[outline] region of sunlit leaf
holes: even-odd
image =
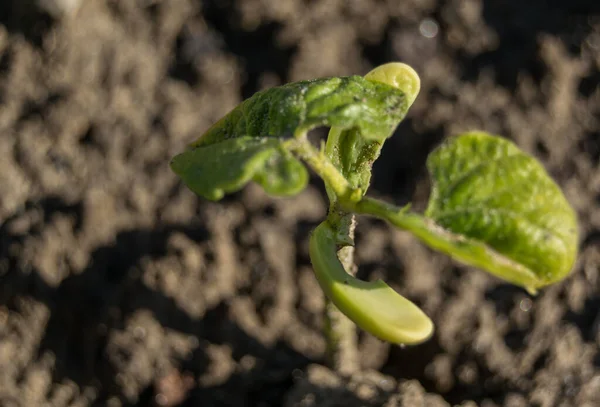
[[[306,186],[308,179],[308,174],[304,165],[283,148],[280,140],[272,138],[260,138],[241,137],[226,140],[212,145],[191,148],[176,157],[171,164],[173,170],[193,192],[210,200],[219,200],[227,193],[239,190],[249,181],[257,181],[269,194],[282,196],[293,195],[299,192]]]
[[[383,139],[390,136],[392,131],[406,113],[408,105],[405,95],[401,90],[380,82],[370,81],[358,76],[315,79],[291,83],[259,92],[245,101],[213,126],[192,145],[197,146],[208,145],[231,138],[244,137],[263,137],[284,138],[289,137],[298,132],[305,132],[320,126],[347,128],[358,128],[362,136],[369,139]]]
[[[545,285],[561,279],[571,270],[577,253],[577,224],[576,215],[560,189],[537,160],[523,152],[510,141],[481,132],[472,132],[449,139],[429,156],[427,165],[433,179],[432,193],[425,215],[449,231],[484,243],[499,254],[525,267],[531,274],[518,272],[514,274],[496,273],[512,282],[533,288]]]
[[[250,181],[257,181],[269,193],[275,195],[292,195],[299,192],[307,183],[307,174],[302,164],[286,151],[285,141],[320,126],[334,126],[340,129],[353,129],[358,136],[371,140],[382,140],[391,135],[395,127],[404,116],[408,107],[408,103],[402,91],[384,83],[367,80],[359,76],[328,78],[297,82],[259,92],[241,104],[214,125],[185,151],[173,159],[171,167],[195,193],[209,199],[220,199],[224,194],[238,190]]]

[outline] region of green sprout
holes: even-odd
[[[415,344],[427,340],[433,332],[433,323],[419,308],[380,280],[370,282],[362,281],[349,274],[353,262],[344,257],[344,248],[352,247],[355,215],[373,216],[411,233],[427,245],[465,264],[480,268],[533,294],[540,288],[565,278],[573,267],[577,254],[578,231],[576,214],[557,185],[539,162],[506,139],[478,131],[450,137],[428,156],[427,165],[432,181],[432,189],[427,208],[422,215],[367,196],[373,162],[377,159],[385,140],[392,135],[420,91],[420,80],[415,71],[405,64],[391,63],[376,68],[365,76],[335,77],[296,82],[258,92],[231,111],[171,162],[171,168],[193,192],[209,200],[217,200],[253,181],[262,186],[267,193],[276,196],[290,196],[299,193],[308,183],[307,165],[324,180],[330,203],[329,215],[313,232],[310,241],[310,256],[318,282],[329,300],[356,325],[381,339],[398,344]],[[330,127],[326,142],[318,149],[307,139],[307,132],[318,127]]]

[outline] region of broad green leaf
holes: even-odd
[[[209,199],[218,200],[226,193],[238,190],[250,181],[258,182],[269,193],[275,195],[293,195],[303,189],[308,179],[305,167],[289,153],[285,141],[294,136],[300,136],[313,128],[321,126],[334,126],[341,129],[352,129],[359,136],[371,140],[382,140],[391,135],[395,127],[404,116],[408,107],[407,99],[402,91],[384,83],[369,81],[359,76],[328,78],[297,82],[259,92],[242,103],[214,125],[185,151],[172,160],[171,167],[195,193]]]
[[[387,138],[405,115],[408,108],[408,102],[403,91],[384,83],[367,80],[359,76],[316,79],[291,83],[259,92],[243,102],[226,116],[213,126],[192,145],[201,146],[213,144],[227,139],[241,137],[259,137],[288,138],[295,134],[305,132],[320,126],[347,128],[358,128],[364,138],[381,140]]]
[[[512,273],[500,272],[494,273],[512,282],[534,289],[564,278],[571,270],[577,254],[577,217],[560,189],[537,160],[523,152],[510,141],[481,132],[472,132],[449,139],[429,156],[427,165],[433,179],[432,193],[425,215],[446,230],[486,244],[496,253],[523,267],[516,267]]]
[[[381,339],[399,344],[414,344],[422,342],[429,338],[433,331],[433,323],[416,305],[400,295],[381,280],[370,282],[359,280],[346,273],[337,256],[335,233],[326,220],[318,226],[311,236],[309,248],[311,260],[319,283],[324,292],[337,308],[361,328]]]
[[[215,144],[199,147],[192,147],[173,159],[171,166],[173,170],[193,192],[210,200],[219,200],[227,193],[239,190],[248,182],[253,180],[260,184],[268,194],[284,196],[293,195],[301,191],[306,185],[308,181],[308,174],[305,167],[284,148],[280,140],[272,138],[262,138],[240,137],[226,140]]]
[[[450,138],[429,156],[427,165],[433,179],[429,204],[424,216],[366,197],[356,204],[348,203],[351,210],[385,219],[397,227],[411,232],[429,246],[467,264],[481,268],[505,280],[523,287],[533,294],[539,288],[562,279],[571,271],[577,255],[578,231],[576,215],[559,188],[538,161],[521,151],[510,141],[481,132],[473,132]]]

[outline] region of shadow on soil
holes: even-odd
[[[220,403],[223,396],[235,404],[240,400],[252,400],[251,405],[277,406],[281,404],[284,394],[293,385],[292,370],[304,368],[311,361],[282,342],[268,348],[249,335],[228,317],[228,306],[225,301],[207,311],[201,319],[192,318],[170,298],[147,287],[141,280],[137,265],[145,257],[155,258],[165,255],[169,236],[175,232],[182,233],[196,242],[207,241],[209,232],[201,226],[163,225],[156,229],[136,229],[119,233],[113,243],[94,250],[88,265],[82,273],[65,278],[58,287],[51,287],[34,268],[18,265],[14,250],[29,236],[40,233],[43,227],[56,214],[71,215],[75,220],[75,228],[82,223],[82,204],[69,204],[56,197],[48,197],[37,202],[29,202],[20,213],[9,219],[0,228],[0,263],[9,264],[8,272],[0,286],[0,305],[15,311],[21,299],[32,299],[49,307],[50,317],[38,350],[38,357],[49,351],[57,357],[53,377],[54,382],[73,381],[81,387],[87,385],[102,386],[98,402],[102,403],[112,396],[122,396],[115,380],[117,373],[106,356],[107,331],[123,329],[128,316],[141,309],[150,310],[162,327],[198,337],[203,343],[228,344],[234,360],[239,361],[245,354],[257,359],[256,367],[244,372],[235,372],[221,386],[205,388],[196,387],[191,390],[184,405],[197,405],[199,401]],[[187,360],[179,361],[182,369],[198,377],[204,373],[210,362],[201,343]],[[42,211],[43,216],[27,234],[11,233],[13,223],[28,210]],[[141,392],[139,402],[125,405],[152,405],[155,389],[152,385]]]

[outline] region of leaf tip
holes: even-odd
[[[176,175],[181,176],[181,175],[183,171],[182,154],[178,154],[171,159],[169,163],[169,167]]]
[[[537,296],[538,292],[537,288],[536,288],[533,286],[525,286],[524,289],[532,296]]]
[[[394,87],[403,91],[407,98],[409,107],[414,102],[420,90],[420,79],[418,73],[410,66],[406,64],[398,62],[391,62],[377,67],[365,75],[365,79],[384,83]]]

